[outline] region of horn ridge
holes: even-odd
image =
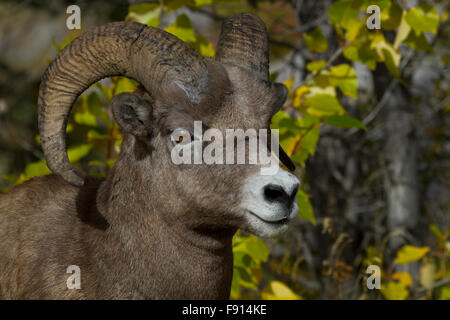
[[[269,77],[269,50],[268,39],[265,25],[263,21],[258,17],[249,13],[240,13],[231,16],[225,19],[222,25],[222,29],[215,59],[225,64],[237,66],[252,72],[264,81],[268,81]]]
[[[126,76],[139,82],[147,91],[152,92],[156,86],[170,83],[181,85],[190,98],[196,100],[204,87],[204,79],[207,75],[206,61],[193,49],[174,36],[162,30],[154,28],[135,22],[113,22],[98,27],[81,35],[65,47],[50,64],[43,75],[39,91],[38,106],[38,120],[42,146],[48,167],[56,174],[75,186],[80,186],[84,183],[83,179],[73,168],[69,161],[66,148],[65,136],[66,126],[73,104],[81,93],[94,83],[106,77],[113,76]]]

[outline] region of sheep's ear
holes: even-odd
[[[147,137],[151,135],[152,129],[151,123],[152,111],[152,106],[148,101],[139,95],[134,93],[121,93],[113,98],[110,104],[115,121],[118,123],[122,130],[137,137]]]
[[[288,94],[288,90],[286,86],[284,84],[280,83],[274,83],[273,86],[275,88],[277,97],[277,103],[282,106],[285,102]]]
[[[271,88],[273,91],[275,95],[274,104],[272,105],[271,116],[272,116],[280,110],[284,104],[286,100],[288,94],[288,90],[284,84],[280,83],[273,83]]]

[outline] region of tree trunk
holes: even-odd
[[[419,193],[417,181],[417,146],[414,134],[414,121],[413,108],[409,103],[406,90],[399,85],[396,85],[391,94],[385,108],[385,127],[386,141],[384,149],[384,158],[386,167],[385,176],[385,180],[387,207],[387,220],[390,233],[390,248],[394,250],[398,248],[403,242],[401,235],[406,236],[410,241],[415,239],[414,233],[419,221]]]

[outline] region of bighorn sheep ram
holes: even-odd
[[[116,22],[103,25],[81,35],[62,50],[50,65],[43,76],[39,94],[39,124],[42,146],[48,166],[54,174],[30,180],[0,196],[0,298],[7,299],[228,299],[230,291],[233,265],[231,240],[238,227],[259,236],[275,236],[285,229],[298,210],[295,198],[300,181],[292,174],[282,169],[274,175],[261,176],[260,165],[174,164],[171,160],[171,148],[181,141],[172,141],[171,134],[177,127],[191,133],[194,120],[201,120],[204,126],[217,128],[268,129],[272,117],[286,100],[286,86],[268,81],[268,40],[264,23],[252,14],[240,13],[224,20],[216,55],[213,59],[206,59],[176,37],[161,30],[133,22]],[[113,75],[125,76],[137,80],[141,86],[136,92],[119,94],[111,102],[110,107],[114,118],[124,133],[122,149],[117,162],[105,180],[98,180],[75,171],[68,159],[65,140],[66,125],[73,103],[81,93],[98,80]],[[66,281],[69,276],[66,269],[71,265],[79,266],[81,273],[81,290],[68,289]],[[280,159],[291,171],[295,167],[280,147]]]

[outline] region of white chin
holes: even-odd
[[[254,214],[248,211],[245,213],[246,225],[243,229],[248,232],[260,237],[266,238],[270,238],[278,236],[283,233],[288,229],[288,225],[290,220],[286,219],[278,222],[268,222],[263,220]]]
[[[288,222],[296,217],[298,213],[298,205],[295,196],[299,186],[299,180],[293,175],[283,170],[279,170],[275,175],[267,176],[257,174],[249,177],[243,187],[243,193],[241,205],[245,220],[242,229],[261,237],[276,237],[288,229]],[[276,197],[273,197],[267,190],[275,187]]]

